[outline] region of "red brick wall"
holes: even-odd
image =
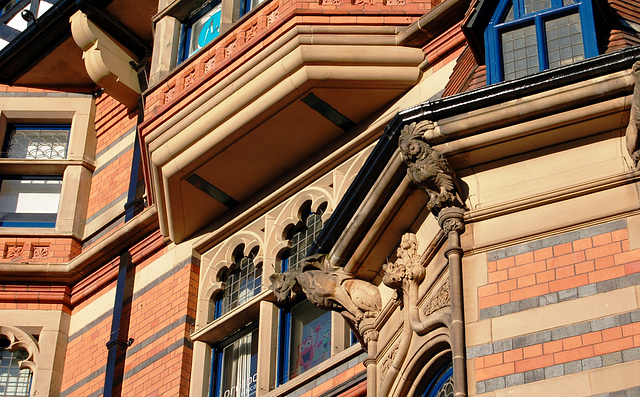
[[[65,238],[45,237],[2,237],[0,240],[0,262],[19,263],[32,263],[36,262],[57,263],[65,263],[77,256],[81,251],[80,243],[76,239],[64,237]]]

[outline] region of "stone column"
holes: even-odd
[[[466,385],[467,381],[466,370],[466,355],[464,325],[464,310],[462,276],[462,261],[463,251],[460,245],[460,235],[465,231],[464,218],[464,211],[456,207],[448,207],[441,210],[438,217],[439,225],[447,235],[448,245],[444,254],[448,260],[449,269],[450,294],[452,313],[452,322],[450,328],[452,344],[454,388],[454,395],[457,397],[462,397],[467,395]]]

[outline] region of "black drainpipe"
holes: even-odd
[[[106,345],[108,353],[103,396],[107,397],[120,396],[122,391],[122,383],[124,376],[124,366],[126,355],[126,349],[135,341],[129,337],[129,330],[135,275],[135,267],[132,262],[129,249],[125,249],[120,253],[119,268],[116,286],[116,293],[114,305],[110,338]],[[125,206],[125,223],[133,218],[141,207],[136,199],[141,151],[138,131],[136,131],[127,202]],[[138,126],[144,120],[142,100],[140,97],[138,115]]]

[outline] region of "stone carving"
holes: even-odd
[[[380,367],[380,374],[381,382],[383,382],[392,364],[397,353],[399,348],[399,344],[396,344],[381,364]]]
[[[273,23],[278,19],[279,15],[279,9],[277,8],[268,14],[267,15],[267,25],[271,25]]]
[[[32,251],[32,258],[37,259],[43,259],[48,257],[49,253],[49,246],[33,246]]]
[[[321,0],[320,4],[323,5],[339,5],[341,1],[342,0]]]
[[[196,82],[196,75],[195,71],[196,70],[192,71],[184,77],[184,83],[185,89],[187,89]]]
[[[419,285],[424,279],[426,274],[426,270],[422,265],[420,256],[417,251],[417,239],[415,234],[408,233],[403,236],[397,252],[397,260],[392,263],[383,264],[383,269],[385,273],[383,276],[383,282],[388,286],[402,292],[405,308],[409,313],[409,324],[412,330],[419,335],[423,335],[443,325],[448,327],[451,322],[451,315],[449,311],[444,310],[440,310],[447,306],[437,302],[433,304],[433,310],[419,310]],[[428,307],[433,303],[429,302]]]
[[[225,46],[224,50],[225,58],[229,58],[236,48],[236,41],[234,38],[234,40]]]
[[[397,5],[406,5],[406,0],[387,0],[385,4],[388,6]]]
[[[245,31],[245,42],[247,42],[251,40],[257,36],[258,29],[257,24],[253,24],[252,26]]]
[[[363,337],[365,344],[367,344],[371,341],[377,341],[379,336],[379,332],[376,330],[369,330],[364,332],[364,336]]]
[[[626,146],[633,162],[633,166],[637,171],[640,160],[640,139],[639,135],[640,123],[640,60],[634,63],[631,71],[635,81],[630,112],[630,116],[629,123],[626,130]]]
[[[214,55],[205,62],[204,69],[204,73],[208,73],[208,72],[213,70],[214,69],[216,60],[214,59],[216,58],[215,55]]]
[[[6,259],[10,259],[13,261],[18,261],[22,259],[24,250],[24,246],[22,245],[10,245],[6,247],[5,252],[5,257]]]
[[[397,261],[394,263],[383,264],[384,275],[383,276],[383,282],[388,286],[397,290],[403,288],[405,282],[410,281],[415,283],[419,283],[423,280],[426,273],[425,269],[419,262],[419,256],[417,252],[417,239],[415,234],[409,233],[403,235],[400,245],[397,250]]]
[[[424,312],[427,316],[432,314],[438,310],[450,305],[450,295],[449,280],[446,280],[444,284],[440,288],[434,297],[431,298],[424,309]]]
[[[283,273],[271,274],[270,279],[277,302],[282,303],[295,300],[299,294],[304,294],[308,300],[317,306],[326,310],[331,310],[339,312],[346,318],[352,321],[357,326],[364,317],[375,317],[380,311],[382,307],[381,297],[377,287],[363,280],[355,278],[339,269],[333,269],[327,264],[324,256],[315,255],[305,259],[301,271],[296,270]]]
[[[433,123],[429,121],[422,121],[418,123],[413,123],[404,127],[401,132],[399,143],[402,159],[408,166],[407,173],[410,179],[427,193],[430,198],[427,207],[436,217],[442,208],[451,206],[464,208],[464,205],[458,193],[456,178],[445,156],[431,148],[424,135],[434,128]]]

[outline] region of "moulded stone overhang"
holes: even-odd
[[[180,241],[226,213],[235,203],[246,203],[259,191],[265,189],[284,173],[291,170],[330,143],[346,134],[349,130],[416,84],[422,76],[419,66],[425,57],[421,49],[396,46],[394,31],[382,26],[376,35],[343,35],[340,28],[325,27],[324,34],[311,34],[303,27],[298,27],[280,40],[276,40],[265,52],[270,54],[247,65],[211,87],[198,98],[155,127],[142,130],[150,164],[152,182],[162,231],[174,241]]]

